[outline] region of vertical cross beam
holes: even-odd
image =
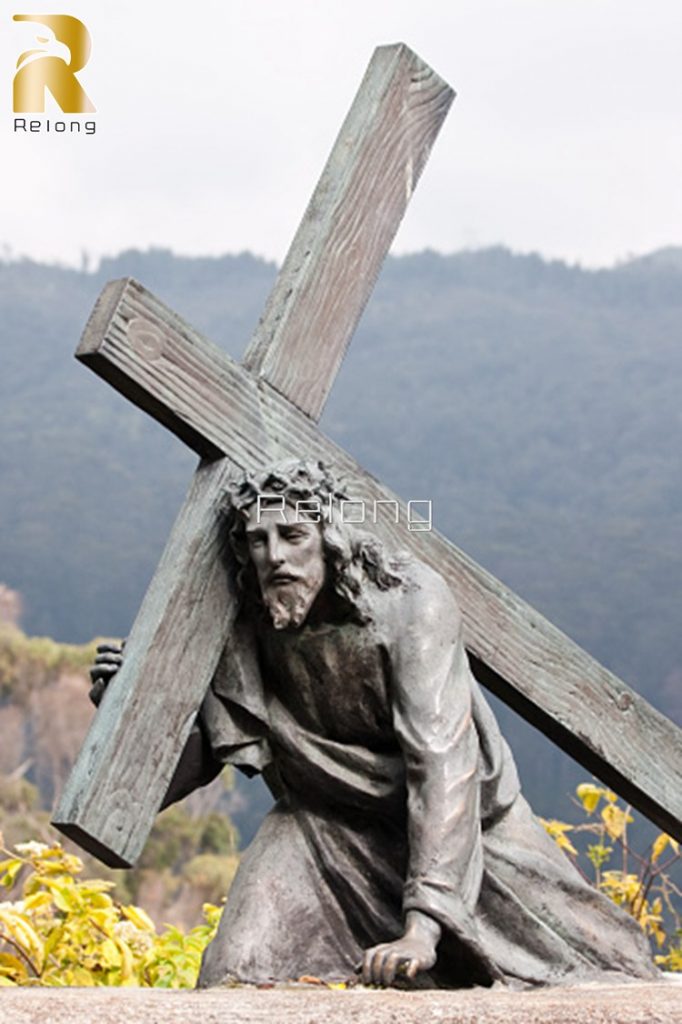
[[[404,45],[377,47],[288,253],[259,324],[245,354],[243,366],[261,377],[317,422],[349,342],[425,164],[436,135],[454,97],[452,90]]]
[[[246,372],[238,389],[228,390],[218,409],[202,395],[213,395],[214,379],[207,380],[179,320],[129,282],[115,282],[105,288],[86,327],[77,356],[140,407],[156,417],[199,453],[203,458],[132,629],[124,663],[93,722],[55,813],[54,825],[107,863],[129,867],[139,856],[229,634],[236,607],[222,563],[222,542],[217,511],[227,479],[235,466],[251,470],[279,457],[284,448],[252,400],[261,380],[279,391],[308,423],[318,419],[350,339],[453,96],[452,90],[408,48],[400,44],[377,48],[287,257],[245,357]],[[226,453],[211,440],[216,415],[230,419],[234,443]],[[171,363],[180,411],[168,411],[159,371]]]

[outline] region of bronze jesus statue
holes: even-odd
[[[582,878],[538,822],[522,795],[512,755],[470,670],[456,603],[442,576],[411,556],[389,555],[373,535],[341,520],[331,507],[345,497],[327,466],[301,460],[279,465],[234,484],[226,498],[226,524],[242,603],[232,645],[220,663],[165,801],[179,799],[231,763],[249,775],[262,772],[276,800],[240,863],[217,934],[205,951],[198,986],[293,980],[304,974],[339,982],[358,970],[363,982],[391,986],[398,978],[417,984],[453,987],[499,983],[524,985],[587,981],[602,978],[658,976],[639,925]],[[92,673],[96,701],[121,661],[120,648],[102,649]]]

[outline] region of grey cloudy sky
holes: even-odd
[[[601,265],[682,241],[682,2],[675,0],[215,0],[83,1],[70,5],[1,0],[0,72],[4,77],[5,112],[0,119],[3,179],[0,242],[17,254],[78,264],[83,249],[96,257],[130,247],[164,246],[186,254],[216,254],[246,249],[281,261],[375,44],[404,40],[459,92],[393,248],[399,253],[431,247],[446,252],[498,243],[590,265]],[[97,107],[96,136],[14,134],[10,84],[18,54],[35,43],[33,28],[12,22],[12,15],[44,8],[80,16],[93,36],[92,58],[79,77]]]

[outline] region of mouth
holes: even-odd
[[[269,583],[271,585],[283,585],[295,582],[298,577],[293,574],[283,571],[277,571],[270,576]]]

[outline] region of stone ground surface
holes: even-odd
[[[682,983],[662,982],[656,984],[592,985],[568,989],[548,989],[525,992],[477,990],[454,992],[409,992],[359,989],[336,991],[311,987],[283,990],[221,989],[175,992],[147,989],[0,989],[0,1024],[337,1024],[540,1024],[682,1024]]]

